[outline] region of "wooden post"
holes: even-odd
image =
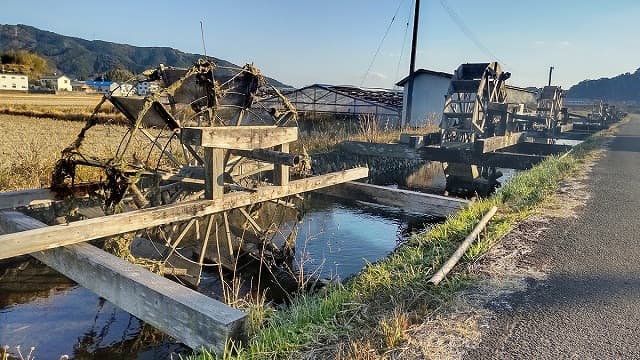
[[[415,68],[416,57],[417,43],[417,39],[419,22],[420,4],[420,0],[415,1],[414,19],[413,30],[412,43],[409,74],[408,78],[407,89],[406,114],[405,119],[401,119],[401,128],[405,126],[410,126],[411,124],[412,109],[413,95],[414,86]]]
[[[289,167],[285,165],[280,164],[275,166],[274,171],[274,184],[278,186],[287,186],[289,183]],[[280,152],[287,153],[289,152],[289,143],[284,143],[286,144],[276,145],[275,150]]]
[[[224,150],[219,148],[204,147],[205,177],[205,199],[212,200],[221,199],[224,194]]]
[[[243,340],[246,315],[240,311],[117,257],[86,243],[81,243],[32,253],[31,255],[64,275],[128,312],[194,349],[202,347],[210,348],[217,353],[222,353],[228,338]],[[48,228],[46,224],[18,212],[0,212],[0,233],[6,234],[42,228]]]
[[[497,211],[497,207],[493,206],[481,219],[468,236],[467,236],[454,253],[441,268],[441,269],[432,276],[428,282],[438,285],[456,264],[470,246],[476,239],[492,217]]]

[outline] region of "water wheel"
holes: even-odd
[[[441,147],[466,151],[472,151],[474,142],[479,139],[484,139],[494,136],[506,135],[514,130],[515,124],[508,115],[506,81],[511,75],[507,72],[503,72],[501,67],[497,62],[487,63],[463,64],[458,67],[451,80],[445,99],[442,121],[440,125],[441,131]],[[447,190],[451,192],[473,192],[478,189],[486,190],[494,184],[498,174],[495,168],[474,165],[449,163],[444,165],[447,179]]]
[[[539,96],[537,103],[536,116],[545,120],[545,129],[553,133],[557,126],[565,121],[563,114],[563,105],[564,95],[562,89],[558,86],[545,86]]]
[[[269,89],[259,71],[250,64],[241,68],[219,67],[208,59],[201,59],[189,69],[162,66],[146,71],[137,78],[110,92],[106,93],[74,143],[64,150],[53,174],[53,188],[63,193],[87,180],[97,182],[95,194],[103,200],[100,210],[106,214],[134,210],[199,199],[204,196],[204,149],[181,142],[181,132],[187,127],[223,127],[253,125],[297,126],[296,110],[283,96],[279,108],[267,108],[259,102],[264,92],[280,94],[275,88]],[[296,229],[289,227],[289,233],[283,233],[280,224],[297,218],[297,198],[276,201],[179,222],[171,223],[129,234],[125,246],[116,251],[158,272],[180,275],[193,285],[200,283],[204,267],[236,269],[239,251],[264,261],[276,262],[290,255]],[[268,148],[258,151],[224,151],[224,192],[248,191],[262,182],[272,182],[268,171],[273,169],[273,156],[279,155],[278,162],[300,168],[305,163],[300,156],[277,153]],[[83,145],[92,129],[100,124],[97,116],[107,105],[119,116],[121,133],[117,148],[110,154],[89,154]],[[146,96],[134,96],[133,89],[149,91]],[[86,173],[94,174],[92,179],[81,178]],[[93,168],[93,172],[81,171],[85,167]]]

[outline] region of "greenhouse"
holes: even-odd
[[[349,86],[337,86],[322,84],[316,84],[284,93],[287,98],[297,109],[301,117],[306,117],[329,114],[344,118],[355,118],[366,115],[374,115],[379,122],[384,122],[395,126],[399,124],[401,112],[403,95],[401,90],[380,89]],[[277,95],[260,101],[266,106],[277,106],[280,102]]]

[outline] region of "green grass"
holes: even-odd
[[[529,170],[517,174],[511,181],[490,197],[473,203],[442,223],[414,236],[388,257],[377,263],[371,264],[345,285],[335,285],[319,295],[298,295],[290,306],[271,312],[264,322],[244,346],[229,346],[230,350],[219,358],[232,359],[276,359],[289,357],[297,352],[319,347],[330,349],[323,353],[326,357],[344,356],[339,345],[347,343],[362,348],[362,343],[381,354],[389,350],[389,341],[382,340],[391,333],[395,342],[399,329],[389,329],[390,324],[399,323],[387,320],[400,315],[409,321],[419,322],[455,296],[456,292],[468,285],[471,277],[465,270],[468,263],[474,261],[505,235],[519,221],[526,217],[557,189],[559,181],[575,172],[595,148],[599,147],[603,138],[597,135],[574,149],[572,153],[564,157],[551,157]],[[451,275],[437,287],[429,284],[428,279],[455,250],[458,244],[473,228],[484,214],[494,205],[499,209],[482,234],[481,239],[472,246]],[[190,359],[214,359],[213,355],[207,352],[189,356]]]

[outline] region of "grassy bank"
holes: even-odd
[[[253,316],[249,342],[240,347],[230,344],[225,359],[267,359],[296,357],[305,358],[372,359],[390,357],[406,340],[406,330],[431,314],[452,299],[456,292],[473,281],[465,269],[499,240],[519,221],[526,217],[557,189],[559,181],[571,175],[588,159],[593,150],[601,145],[604,136],[598,135],[576,147],[572,153],[563,157],[551,157],[528,171],[520,173],[491,197],[474,203],[439,225],[413,237],[387,258],[369,266],[345,285],[336,285],[317,295],[302,295],[295,297],[290,307],[269,311],[260,310],[264,318]],[[474,244],[449,278],[437,288],[427,283],[428,279],[453,252],[458,244],[472,229],[487,210],[494,205],[500,209],[482,235],[480,241]],[[213,359],[214,355],[205,352],[189,357],[193,359]]]

